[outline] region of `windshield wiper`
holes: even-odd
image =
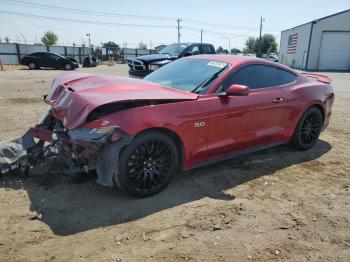
[[[209,84],[220,75],[220,73],[224,71],[228,66],[228,64],[225,66],[220,70],[215,73],[207,79],[201,83],[194,89],[190,92],[194,93],[198,93],[201,91],[197,91],[200,89],[205,87]]]

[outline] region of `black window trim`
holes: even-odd
[[[295,80],[292,82],[286,84],[274,86],[261,88],[251,89],[251,91],[267,89],[279,87],[282,87],[296,83],[298,78],[298,75],[291,71],[272,65],[263,63],[253,62],[255,63],[250,63],[242,65],[237,68],[230,74],[224,79],[222,81],[220,85],[215,92],[216,93],[217,93],[221,92],[224,81],[233,74],[235,74],[239,70],[245,67],[253,65],[262,65],[267,66],[281,70],[292,74],[295,76]]]

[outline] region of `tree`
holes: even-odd
[[[276,42],[272,42],[269,47],[267,51],[267,53],[276,53],[278,48],[276,47],[278,46]]]
[[[232,55],[233,54],[241,53],[241,50],[236,48],[232,48],[231,51]]]
[[[224,54],[228,54],[229,53],[227,49],[224,49],[223,52]]]
[[[8,43],[10,42],[9,38],[6,36],[5,38],[5,42]]]
[[[0,36],[0,43],[2,43],[2,38]]]
[[[108,47],[112,47],[118,49],[120,49],[119,45],[112,41],[109,41],[105,43],[101,46],[105,48]]]
[[[270,46],[273,51],[274,49],[274,53],[277,49],[277,43],[275,37],[271,34],[264,34],[261,39],[261,53],[267,54],[265,53],[271,53],[269,52]]]
[[[222,54],[224,50],[222,46],[220,46],[216,49],[216,53],[220,54],[221,52]]]
[[[57,43],[58,37],[53,31],[47,31],[47,33],[46,31],[41,39],[41,41],[44,45],[49,46],[55,45]]]
[[[246,40],[245,44],[246,48],[245,51],[248,53],[253,53],[257,52],[257,39],[254,37],[250,37]]]
[[[260,50],[262,54],[271,53],[273,53],[277,51],[277,43],[275,37],[271,34],[263,34],[261,38]],[[250,53],[256,53],[258,52],[259,42],[259,38],[251,37],[250,37],[246,40],[245,44],[246,48],[245,47],[245,52]]]
[[[147,49],[147,44],[146,44],[142,42],[141,41],[138,45],[138,49],[145,49],[143,50]]]

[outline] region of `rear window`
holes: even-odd
[[[43,52],[37,52],[35,53],[30,54],[31,56],[42,57],[43,57],[47,54]]]
[[[202,54],[212,54],[213,53],[210,46],[208,45],[203,45],[201,46],[202,50]]]

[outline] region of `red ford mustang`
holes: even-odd
[[[152,195],[164,189],[178,171],[190,169],[216,161],[290,142],[297,149],[305,150],[311,148],[316,142],[321,131],[326,128],[329,122],[334,95],[329,78],[322,75],[297,72],[280,64],[261,59],[233,56],[209,55],[201,55],[181,59],[159,69],[142,80],[127,78],[75,73],[67,73],[56,78],[45,100],[50,105],[50,109],[40,123],[31,129],[28,136],[33,136],[40,139],[35,148],[39,145],[42,150],[39,155],[58,154],[64,157],[73,171],[89,170],[96,169],[98,176],[97,182],[106,186],[116,185],[124,191],[130,194],[143,197]],[[30,161],[35,161],[35,151],[23,146],[29,156]],[[48,141],[49,145],[45,147],[42,141]]]

